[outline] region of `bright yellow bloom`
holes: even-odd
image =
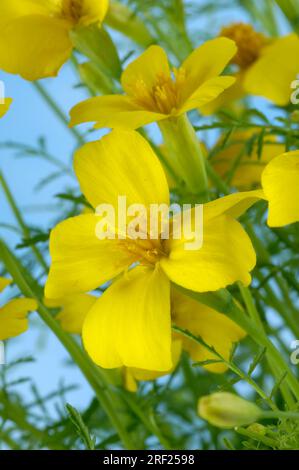
[[[46,77],[57,75],[60,68],[70,57],[73,47],[70,37],[70,31],[75,28],[101,22],[104,18],[108,8],[108,0],[1,0],[0,5],[0,68],[10,73],[17,74],[28,80],[35,80]]]
[[[235,41],[238,48],[238,52],[231,62],[237,66],[236,81],[235,85],[226,91],[216,100],[202,110],[205,113],[210,114],[230,103],[234,100],[239,99],[248,94],[265,97],[274,103],[283,106],[289,104],[292,92],[291,83],[296,80],[299,70],[299,37],[295,34],[291,34],[280,38],[274,39],[266,38],[262,34],[255,31],[251,25],[241,23],[237,23],[222,29],[219,35],[227,37]]]
[[[248,131],[239,131],[234,133],[228,146],[219,152],[211,159],[211,163],[218,174],[224,179],[228,178],[231,173],[230,185],[241,190],[245,190],[261,186],[261,176],[266,165],[284,149],[284,145],[278,142],[275,136],[267,136],[263,145],[262,152],[260,158],[258,152],[258,143],[254,144],[251,154],[247,155],[244,151],[246,142],[255,134],[254,130]],[[217,145],[222,142],[220,141]]]
[[[269,209],[268,224],[272,227],[279,227],[299,221],[299,151],[293,151],[278,156],[268,164],[262,175],[262,184],[266,199],[269,201]]]
[[[207,42],[193,51],[191,55],[184,61],[180,68],[171,70],[165,50],[158,46],[151,46],[138,58],[131,63],[123,73],[121,81],[125,94],[101,96],[87,100],[75,106],[71,112],[71,125],[92,121],[97,122],[95,127],[124,128],[136,129],[147,124],[183,114],[190,110],[200,107],[214,99],[227,88],[234,83],[234,78],[226,76],[219,76],[227,64],[236,52],[236,47],[233,41],[225,38],[219,38]]]
[[[12,103],[12,99],[10,98],[6,98],[3,104],[0,103],[0,118],[4,116],[10,107],[11,103]]]
[[[28,326],[27,314],[37,308],[37,302],[32,299],[21,298],[19,299],[14,299],[10,301],[4,306],[0,307],[0,340],[5,340],[9,338],[17,336],[21,334],[27,330]],[[11,283],[11,280],[1,277],[0,278],[0,293]]]
[[[158,239],[100,239],[96,235],[96,229],[101,218],[95,214],[79,215],[61,223],[51,232],[50,247],[52,263],[45,291],[46,298],[54,299],[77,293],[91,291],[110,280],[119,276],[96,302],[89,312],[83,326],[83,340],[88,353],[96,363],[106,368],[114,368],[123,366],[160,371],[166,371],[172,368],[171,347],[171,324],[170,281],[197,292],[214,291],[239,281],[247,285],[251,282],[250,272],[255,265],[256,257],[250,240],[243,228],[235,219],[256,201],[256,194],[250,193],[236,194],[204,205],[204,243],[200,250],[185,250],[185,239],[162,240],[160,235]],[[161,165],[149,144],[137,132],[114,131],[99,141],[86,144],[75,154],[75,170],[83,193],[94,208],[103,203],[110,204],[117,211],[119,195],[126,196],[128,206],[137,203],[149,208],[151,204],[169,204],[169,191],[165,175]]]

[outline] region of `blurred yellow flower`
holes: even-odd
[[[234,42],[225,38],[218,38],[207,42],[193,51],[178,69],[171,70],[166,53],[160,46],[151,46],[138,58],[132,62],[122,74],[121,82],[125,95],[110,95],[91,98],[75,106],[71,112],[71,125],[87,122],[96,122],[96,128],[106,127],[113,128],[125,128],[136,129],[150,123],[160,121],[173,116],[178,116],[212,101],[235,81],[233,77],[219,76],[227,64],[236,53],[236,47]]]
[[[217,99],[205,107],[202,112],[210,114],[228,105],[234,100],[239,99],[248,94],[265,97],[277,105],[284,106],[289,104],[292,92],[291,84],[295,81],[299,72],[299,38],[295,33],[279,38],[268,38],[262,34],[255,31],[250,24],[236,23],[222,29],[220,33],[221,37],[227,37],[235,41],[238,48],[238,52],[234,57],[230,63],[237,65],[236,81],[234,85],[226,91]]]
[[[3,306],[0,307],[0,341],[13,337],[20,335],[28,329],[28,325],[27,314],[37,308],[37,303],[34,299],[20,298],[18,299],[14,299],[10,301]],[[12,281],[6,278],[0,277],[0,292],[2,292]]]
[[[254,144],[250,155],[246,153],[245,143],[256,134],[254,129],[247,131],[238,131],[234,133],[229,144],[211,159],[211,164],[218,174],[224,179],[229,179],[231,186],[241,190],[251,189],[254,187],[261,187],[261,175],[266,165],[275,157],[282,152],[285,146],[277,141],[276,136],[266,136],[264,140],[262,151],[260,157],[258,151],[258,142]],[[216,145],[219,145],[223,139],[222,137]]]
[[[80,215],[62,222],[52,231],[50,239],[51,267],[45,290],[46,298],[53,299],[94,290],[108,281],[119,276],[94,304],[88,314],[83,326],[83,339],[86,350],[95,362],[105,368],[114,368],[123,366],[160,371],[166,371],[172,368],[171,345],[171,324],[170,281],[197,292],[214,291],[239,281],[247,285],[251,282],[250,272],[256,263],[255,253],[250,240],[243,228],[235,219],[257,200],[256,192],[240,193],[205,204],[204,209],[204,240],[202,248],[197,250],[185,250],[186,239],[161,239],[161,235],[153,241],[148,235],[146,239],[101,239],[95,234],[100,217],[95,214]],[[128,205],[141,204],[148,209],[151,204],[169,204],[169,191],[165,175],[161,165],[149,144],[137,132],[113,131],[99,141],[86,144],[75,154],[75,169],[83,194],[95,209],[104,202],[117,210],[119,194],[127,197]]]
[[[12,99],[10,98],[6,98],[3,104],[0,103],[0,118],[4,116],[10,107],[11,103],[12,103]]]
[[[272,227],[281,227],[299,221],[299,150],[279,155],[270,162],[265,169],[262,175],[262,185],[266,198],[269,202],[269,209],[268,224]]]
[[[57,75],[60,68],[70,57],[73,47],[69,33],[74,28],[101,22],[105,17],[108,7],[109,0],[1,0],[0,5],[0,68],[10,73],[17,74],[28,80],[35,80],[46,77]]]

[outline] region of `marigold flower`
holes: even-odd
[[[4,116],[9,109],[12,102],[12,99],[10,98],[6,98],[2,104],[0,102],[0,118]]]
[[[109,0],[1,0],[0,7],[0,68],[10,73],[17,74],[28,80],[34,80],[57,75],[59,69],[70,57],[73,47],[70,37],[70,31],[78,27],[102,22],[108,9]]]
[[[269,203],[269,209],[268,224],[272,227],[281,227],[299,221],[299,150],[279,155],[270,162],[265,169],[262,175],[262,185],[265,196]]]
[[[238,194],[207,203],[204,207],[204,243],[200,250],[186,250],[184,239],[143,239],[100,239],[96,235],[96,228],[100,217],[95,214],[79,215],[61,223],[51,232],[50,247],[52,263],[45,290],[46,298],[53,299],[93,290],[110,280],[119,276],[96,302],[89,312],[83,326],[83,340],[86,350],[95,362],[105,368],[114,368],[124,366],[150,370],[165,371],[172,368],[171,347],[171,322],[170,281],[189,289],[199,292],[214,291],[239,281],[247,285],[251,282],[250,272],[256,263],[255,253],[250,240],[243,228],[235,219],[258,199],[259,195],[251,192]],[[117,212],[119,195],[126,195],[129,204],[140,204],[148,208],[153,204],[169,204],[169,191],[166,178],[161,165],[149,144],[137,132],[114,131],[99,141],[86,144],[75,154],[75,169],[83,193],[95,209],[101,203],[110,204]]]
[[[27,314],[37,308],[37,302],[33,299],[23,298],[18,299],[14,299],[10,301],[6,304],[0,308],[0,341],[13,337],[20,335],[28,329],[28,325]],[[12,281],[6,278],[0,277],[0,292],[2,292]]]
[[[296,79],[299,72],[299,40],[298,35],[292,34],[282,37],[273,39],[265,37],[260,33],[255,31],[251,25],[240,23],[236,23],[222,29],[219,35],[233,39],[236,43],[238,48],[238,52],[234,57],[231,62],[239,67],[236,76],[236,81],[234,85],[213,102],[208,104],[202,111],[207,114],[211,114],[234,100],[242,98],[247,93],[253,95],[265,97],[277,105],[284,106],[289,104],[292,90],[291,85]]]
[[[151,46],[139,57],[131,63],[123,73],[121,80],[125,95],[110,95],[91,98],[75,106],[71,111],[71,125],[95,121],[95,127],[124,128],[136,129],[147,124],[183,114],[195,108],[199,108],[214,99],[226,89],[234,83],[235,79],[227,76],[219,76],[227,64],[236,53],[236,47],[234,42],[226,38],[218,38],[207,42],[193,51],[180,67],[171,71],[165,51],[159,46]]]

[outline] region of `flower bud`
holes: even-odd
[[[250,424],[255,422],[262,416],[263,412],[256,405],[245,400],[233,394],[226,392],[219,392],[208,396],[202,397],[199,401],[198,408],[198,412],[200,416],[211,424],[218,427],[227,429]]]

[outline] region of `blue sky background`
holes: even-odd
[[[50,152],[61,161],[68,165],[76,143],[70,131],[60,122],[52,111],[38,94],[31,83],[25,81],[18,77],[0,72],[0,79],[5,83],[6,95],[15,99],[9,112],[0,122],[0,142],[9,141],[25,143],[35,146],[38,139],[42,136],[46,138]],[[31,328],[27,333],[18,338],[9,341],[7,348],[7,361],[9,362],[19,357],[33,356],[36,362],[21,366],[16,372],[18,377],[32,377],[43,394],[52,391],[62,379],[67,384],[75,383],[80,385],[80,389],[69,394],[68,399],[74,406],[86,405],[91,395],[89,387],[76,368],[62,365],[66,363],[68,356],[53,335],[40,325],[37,315],[33,314],[31,318]],[[63,191],[67,185],[74,185],[74,181],[68,177],[60,178],[37,193],[34,189],[40,180],[48,175],[54,169],[42,160],[31,158],[15,158],[14,152],[0,148],[0,167],[5,176],[27,222],[44,230],[51,228],[56,213],[46,210],[46,206],[57,204],[56,194]],[[77,80],[71,66],[67,64],[62,69],[58,78],[42,80],[42,83],[65,112],[87,95],[82,88],[76,88]],[[222,17],[210,18],[207,25],[200,17],[200,23],[191,25],[199,32],[217,33],[222,25],[248,18],[237,9],[226,11]],[[14,218],[0,190],[0,222],[8,224],[14,223]],[[19,240],[18,236],[0,227],[1,237],[4,237],[13,249]],[[121,57],[126,53],[128,44],[117,35],[114,35],[120,45]],[[22,385],[18,388],[28,397],[28,386]],[[256,100],[260,109],[265,110],[265,100]],[[100,132],[91,134],[92,140],[101,134]],[[282,20],[282,31],[286,30],[285,24]],[[18,253],[22,257],[22,250]]]

